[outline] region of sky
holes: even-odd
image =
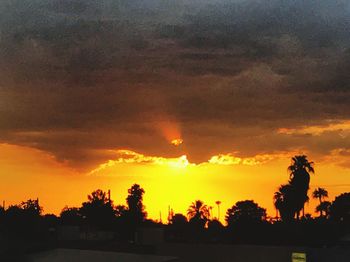
[[[93,189],[112,189],[112,197],[116,203],[124,203],[128,188],[135,182],[145,188],[145,206],[151,218],[166,220],[168,205],[176,212],[185,212],[193,200],[201,199],[215,208],[213,212],[216,217],[215,200],[222,200],[222,214],[238,200],[253,199],[274,215],[272,197],[278,186],[288,181],[287,167],[293,154],[306,154],[310,160],[315,162],[315,173],[311,179],[311,191],[320,185],[329,191],[331,201],[342,192],[350,191],[350,40],[350,3],[345,0],[304,1],[300,0],[99,0],[2,0],[0,4],[0,179],[0,198],[10,205],[29,198],[39,197],[45,212],[58,214],[65,205],[78,206]],[[317,202],[311,199],[307,211],[312,213]]]

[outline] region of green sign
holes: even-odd
[[[306,253],[292,253],[292,262],[306,262]]]

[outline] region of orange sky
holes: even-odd
[[[273,193],[279,185],[286,182],[288,178],[286,169],[290,161],[288,154],[281,154],[273,156],[258,156],[254,159],[241,159],[226,155],[226,162],[217,161],[220,157],[213,158],[208,162],[196,165],[189,163],[185,156],[171,159],[147,156],[127,150],[114,152],[119,156],[107,164],[103,164],[88,172],[77,171],[62,163],[57,162],[55,158],[44,152],[26,147],[4,144],[0,144],[0,174],[2,181],[0,185],[0,199],[6,201],[6,205],[15,204],[27,199],[39,197],[40,203],[44,208],[44,212],[58,214],[65,205],[72,206],[78,206],[85,200],[87,194],[98,188],[105,190],[111,189],[112,197],[116,204],[124,204],[128,188],[134,183],[139,183],[145,190],[144,202],[150,218],[159,219],[161,211],[163,221],[166,221],[168,206],[172,207],[174,211],[184,213],[191,202],[197,199],[201,199],[208,205],[213,206],[213,215],[217,216],[216,200],[222,201],[221,221],[227,209],[239,200],[252,199],[267,209],[270,216],[275,214],[272,202]],[[316,174],[311,177],[311,191],[316,187],[321,186],[326,188],[329,192],[329,200],[333,200],[335,196],[350,189],[348,169],[324,161],[315,165]],[[312,199],[306,208],[306,212],[313,212],[317,201]]]
[[[274,215],[272,196],[276,189],[288,180],[287,167],[293,154],[306,154],[315,164],[316,175],[312,175],[310,192],[320,185],[329,191],[330,200],[342,192],[350,191],[350,33],[350,1],[260,1],[195,0],[177,1],[154,0],[150,1],[79,1],[78,5],[62,0],[57,5],[47,1],[39,0],[24,4],[20,1],[0,1],[0,155],[0,200],[5,200],[7,205],[38,197],[46,213],[58,213],[65,205],[79,206],[94,189],[112,190],[112,196],[117,204],[124,204],[128,188],[134,183],[139,183],[146,191],[144,202],[150,217],[166,219],[169,204],[176,212],[184,213],[193,200],[199,199],[214,207],[213,212],[217,214],[215,201],[222,201],[222,214],[238,200],[253,199]],[[307,212],[313,212],[318,201],[311,200]]]

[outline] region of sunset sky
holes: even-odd
[[[169,205],[177,212],[184,213],[193,200],[200,199],[214,208],[213,215],[217,216],[216,200],[222,201],[221,220],[227,208],[240,200],[253,199],[274,216],[272,197],[278,186],[288,181],[287,167],[293,154],[306,154],[310,160],[315,162],[315,174],[311,176],[311,191],[320,186],[329,190],[329,201],[342,192],[350,192],[350,3],[346,0],[322,0],[316,1],[294,0],[20,0],[1,0],[0,8],[0,201],[5,200],[7,205],[38,197],[45,213],[59,213],[64,206],[79,206],[89,193],[98,188],[112,191],[112,197],[116,204],[124,204],[128,188],[134,183],[139,183],[146,191],[144,201],[150,218],[166,220]],[[311,200],[305,211],[313,214],[317,201]]]

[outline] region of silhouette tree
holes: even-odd
[[[311,214],[307,213],[303,215],[302,219],[305,221],[312,221],[313,219]]]
[[[243,201],[239,201],[229,209],[228,209],[226,213],[225,220],[227,222],[228,226],[232,226],[234,224],[238,222],[241,223],[255,223],[264,221],[266,218],[266,209],[260,207],[252,200],[247,200]]]
[[[34,226],[39,227],[41,216],[43,209],[40,205],[39,207],[39,203],[38,199],[34,200],[30,199],[29,200],[22,202],[19,207],[19,208],[23,211],[19,213],[22,215],[20,215],[24,221],[21,221],[25,224],[31,224]]]
[[[115,213],[116,217],[121,217],[125,215],[127,213],[128,209],[125,205],[117,205],[115,208]]]
[[[5,214],[5,208],[2,206],[0,206],[0,224],[1,222],[1,221]]]
[[[275,192],[273,198],[274,204],[276,211],[276,216],[277,220],[279,216],[279,210],[283,209],[282,208],[284,196],[282,192],[281,193],[281,189],[278,190],[280,191]]]
[[[302,208],[302,217],[306,216],[305,215],[305,203],[309,203],[309,199],[310,200],[308,196],[309,195],[306,195],[306,199],[304,204]]]
[[[24,214],[23,210],[20,205],[10,205],[6,210],[5,212],[6,218],[11,218],[8,220],[12,220],[12,218],[16,218]]]
[[[313,194],[313,198],[318,199],[319,199],[319,202],[322,203],[322,200],[327,197],[328,197],[328,191],[326,189],[319,187],[318,188],[314,190]]]
[[[330,207],[330,218],[336,221],[341,221],[349,223],[350,221],[350,192],[346,192],[348,193],[343,193],[335,198],[335,199]]]
[[[320,213],[320,217],[323,217],[323,212],[325,213],[325,217],[328,217],[329,216],[329,212],[331,204],[331,202],[327,201],[323,201],[316,207],[315,211]]]
[[[80,225],[82,222],[82,215],[79,209],[80,208],[72,207],[70,208],[67,206],[63,208],[60,214],[60,217],[62,224],[69,225]]]
[[[109,203],[110,203],[110,200],[106,192],[105,192],[100,189],[98,189],[94,191],[89,195],[88,194],[88,199],[89,203],[100,203],[102,205]]]
[[[184,241],[187,236],[188,232],[188,228],[189,224],[186,217],[182,214],[178,213],[171,217],[169,225],[169,232],[172,239],[179,241]]]
[[[209,220],[210,212],[209,213],[209,208],[201,200],[197,200],[193,202],[192,202],[187,211],[188,219],[189,217],[189,226],[190,236],[194,241],[202,240],[204,236],[204,233],[203,228],[204,230],[206,224]]]
[[[188,221],[186,217],[182,214],[178,213],[174,215],[173,215],[170,221],[170,226],[171,224],[173,228],[177,230],[183,230],[187,228]]]
[[[5,223],[9,231],[10,231],[16,235],[30,239],[36,238],[40,236],[42,231],[41,222],[42,216],[41,218],[42,207],[40,207],[37,200],[33,200],[29,199],[29,200],[23,202],[19,205],[13,205],[8,208],[5,212]]]
[[[294,214],[294,210],[295,210],[294,206],[293,191],[293,187],[289,184],[285,184],[287,185],[281,185],[278,190],[278,191],[274,193],[274,204],[275,208],[279,211],[281,218],[284,221],[289,221],[293,220]]]
[[[297,219],[299,219],[300,213],[308,199],[307,193],[309,188],[310,177],[310,173],[314,173],[313,162],[308,161],[307,156],[302,155],[292,157],[292,162],[288,169],[290,172],[290,178],[289,183],[292,187],[293,197],[294,214],[295,212]]]
[[[10,205],[6,210],[5,212],[4,223],[6,226],[5,230],[6,229],[15,234],[20,234],[23,232],[27,233],[28,229],[28,224],[32,221],[30,221],[25,217],[24,212],[20,205]]]
[[[43,210],[43,208],[39,206],[39,202],[37,198],[36,200],[29,199],[29,200],[22,202],[20,206],[28,215],[39,216],[40,216]]]
[[[221,239],[225,228],[219,220],[215,219],[208,221],[208,230],[207,230],[210,241],[214,242],[218,242]]]
[[[211,231],[216,231],[216,232],[223,229],[224,227],[222,223],[218,220],[216,219],[212,219],[214,220],[210,220],[208,223],[208,229]]]
[[[304,216],[304,206],[306,202],[308,202],[309,198],[307,194],[308,192],[310,180],[310,173],[314,173],[313,162],[309,162],[305,155],[301,155],[292,157],[292,161],[288,169],[290,173],[290,177],[288,183],[280,186],[277,192],[276,191],[273,198],[274,200],[274,204],[276,208],[279,212],[283,221],[292,221],[295,217],[299,219],[301,209]]]
[[[131,223],[135,226],[139,224],[144,221],[147,215],[147,214],[144,210],[145,208],[142,201],[143,201],[143,196],[145,192],[143,188],[141,188],[139,184],[135,184],[129,189],[128,190],[128,195],[126,199],[127,205],[128,205],[128,209],[127,213]]]
[[[290,175],[292,179],[296,176],[305,176],[305,171],[307,172],[314,173],[314,169],[313,167],[314,163],[307,160],[307,156],[305,155],[300,155],[292,157],[292,162],[288,169],[291,172]]]
[[[45,221],[45,223],[49,223],[51,227],[51,225],[56,225],[59,219],[55,214],[45,214],[43,217]]]
[[[112,201],[109,199],[109,194],[99,189],[92,192],[88,197],[88,201],[83,203],[80,211],[81,215],[85,218],[88,223],[95,226],[106,227],[110,226],[113,222],[115,215]]]
[[[327,197],[328,197],[328,193],[326,189],[319,187],[313,191],[313,195],[312,195],[314,199],[318,199],[319,201],[319,208],[315,208],[319,211],[316,212],[320,212],[320,217],[324,216],[323,215],[323,211],[326,207],[324,204],[322,207],[322,200]]]
[[[177,227],[181,227],[187,224],[188,222],[186,216],[182,215],[184,214],[176,213],[178,214],[173,215],[170,221],[171,224]]]
[[[192,202],[187,211],[187,214],[191,220],[195,219],[196,220],[205,220],[205,221],[209,220],[209,212],[210,214],[208,207],[201,200],[197,200],[194,202]]]

